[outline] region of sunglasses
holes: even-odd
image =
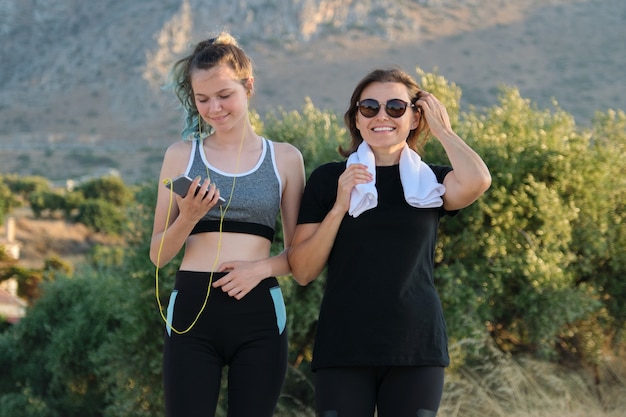
[[[407,107],[415,107],[413,103],[408,103],[400,99],[390,99],[385,104],[385,110],[388,116],[395,118],[399,118],[405,114]],[[367,118],[372,118],[379,114],[381,103],[374,99],[366,99],[356,103],[356,105],[363,116]]]

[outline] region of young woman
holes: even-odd
[[[319,317],[313,355],[312,367],[316,374],[316,409],[319,416],[359,417],[373,416],[376,409],[379,417],[430,417],[436,415],[443,391],[444,369],[449,363],[446,329],[442,308],[433,280],[434,256],[439,219],[473,203],[492,183],[489,171],[480,157],[452,130],[445,107],[432,95],[422,90],[408,74],[396,68],[373,70],[357,85],[344,118],[352,139],[349,149],[339,149],[347,161],[328,163],[317,168],[307,181],[296,230],[289,254],[293,277],[303,286],[312,281],[327,267],[327,280]],[[445,149],[452,167],[425,164],[418,154],[429,130]]]
[[[177,62],[173,69],[175,91],[187,113],[187,125],[181,141],[175,143],[166,150],[161,170],[150,255],[157,268],[167,264],[184,247],[184,253],[164,319],[166,326],[163,362],[166,414],[170,417],[204,417],[215,415],[223,368],[228,365],[228,413],[229,417],[272,416],[286,374],[287,344],[285,305],[276,277],[290,273],[286,250],[275,256],[269,256],[277,217],[281,213],[285,248],[291,244],[304,183],[304,168],[301,153],[290,144],[272,142],[256,134],[249,119],[248,102],[254,91],[253,63],[229,33],[221,33],[218,37],[198,43],[190,55]],[[183,198],[166,188],[181,173],[193,179]]]

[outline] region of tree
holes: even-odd
[[[120,234],[123,230],[126,219],[123,211],[123,207],[118,206],[111,202],[103,199],[87,199],[79,205],[77,214],[74,220],[84,224],[91,229],[97,232],[102,232],[107,234],[116,235]]]
[[[163,327],[155,308],[154,295],[154,270],[146,254],[151,226],[150,220],[156,187],[152,185],[137,192],[141,203],[127,208],[129,218],[128,245],[124,251],[124,262],[107,263],[112,258],[100,256],[92,259],[92,264],[82,266],[70,276],[56,268],[55,280],[41,284],[43,296],[29,308],[27,316],[18,324],[0,336],[0,366],[7,371],[0,376],[0,416],[18,415],[52,417],[68,415],[94,416],[154,416],[163,413],[160,371],[160,348]],[[160,272],[171,277],[175,262],[172,266],[165,268]],[[57,267],[58,262],[51,260],[48,267]]]
[[[126,186],[121,178],[117,176],[106,176],[89,180],[76,187],[76,191],[81,192],[85,199],[98,199],[106,201],[111,204],[119,207],[123,207],[129,204],[133,198],[131,190]]]
[[[263,129],[264,134],[273,140],[287,142],[297,147],[303,155],[307,177],[314,168],[323,163],[342,159],[337,150],[339,145],[348,143],[347,130],[343,127],[343,123],[333,112],[316,109],[309,97],[307,98],[301,112],[297,111],[287,112],[281,109],[275,112],[270,112],[266,117],[267,119]]]
[[[19,201],[11,190],[7,185],[0,181],[0,222],[4,223],[6,215],[10,213],[11,210],[19,206]]]

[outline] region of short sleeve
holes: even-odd
[[[443,183],[444,180],[447,174],[453,170],[451,166],[440,165],[428,164],[431,169],[434,173],[439,183]],[[458,214],[459,210],[448,211],[442,208],[442,215],[455,216]]]
[[[337,193],[338,178],[345,169],[345,162],[332,162],[320,166],[313,171],[306,183],[300,208],[298,219],[298,224],[311,223],[321,223],[333,206],[335,202]]]
[[[443,183],[445,177],[448,173],[452,171],[452,167],[443,165],[428,164],[428,165],[434,173],[439,183]]]

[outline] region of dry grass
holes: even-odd
[[[598,417],[622,417],[626,408],[626,360],[615,357],[608,359],[600,366],[601,376],[599,383],[595,383],[592,375],[583,369],[567,370],[553,364],[531,360],[517,360],[507,357],[502,357],[495,362],[491,362],[472,370],[462,370],[457,373],[449,374],[439,415],[443,417],[512,417],[579,417],[592,415]]]
[[[96,244],[110,242],[110,238],[90,230],[84,225],[80,223],[71,223],[61,219],[35,219],[29,208],[23,208],[10,213],[16,220],[16,238],[20,245],[20,265],[29,268],[37,269],[42,267],[46,258],[53,256],[57,256],[73,264],[83,261],[91,248]],[[0,235],[6,234],[4,224],[0,228]]]

